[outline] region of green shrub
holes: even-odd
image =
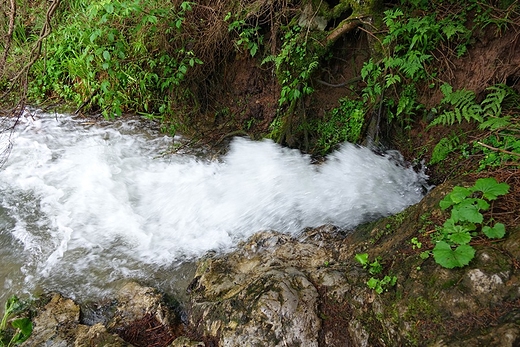
[[[96,1],[86,4],[80,9],[76,9],[63,19],[62,23],[56,27],[47,41],[44,58],[38,61],[33,68],[35,82],[31,89],[31,97],[41,102],[49,98],[57,96],[66,101],[100,110],[106,118],[125,112],[135,112],[154,117],[162,117],[171,111],[172,94],[181,84],[190,68],[202,63],[191,51],[185,48],[189,42],[175,41],[181,34],[183,23],[187,12],[191,11],[191,2],[183,2],[177,7],[162,1],[119,0],[117,1]]]

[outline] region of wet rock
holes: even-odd
[[[428,237],[445,217],[438,207],[439,202],[454,184],[445,184],[435,189],[420,203],[397,215],[362,226],[349,233],[328,225],[303,231],[297,238],[271,231],[258,233],[237,247],[235,251],[224,255],[209,255],[199,261],[195,276],[188,288],[189,298],[186,315],[189,324],[186,330],[172,328],[177,318],[160,294],[154,289],[131,283],[122,288],[104,312],[110,312],[109,316],[91,321],[91,326],[80,320],[80,306],[56,293],[34,318],[34,333],[24,346],[103,346],[155,345],[160,340],[176,347],[301,346],[424,346],[455,347],[472,345],[513,347],[520,345],[520,270],[517,247],[520,228],[508,228],[506,238],[493,242],[482,240],[475,244],[476,256],[465,268],[445,269],[436,264],[432,257],[420,257],[421,252],[434,248]],[[381,273],[370,273],[355,260],[355,254],[367,252],[371,261],[377,258],[382,265]],[[397,285],[383,287],[380,295],[366,285],[372,277],[380,280],[386,275],[397,277]],[[417,249],[409,240],[418,236],[424,243],[423,249]]]
[[[106,326],[111,329],[131,324],[133,322],[141,320],[148,315],[152,315],[161,325],[168,326],[176,319],[173,318],[169,308],[165,304],[162,295],[153,288],[149,287],[144,287],[134,282],[130,282],[120,289],[116,297],[116,305],[114,315]]]
[[[193,341],[188,338],[184,336],[181,336],[176,339],[172,342],[171,347],[205,347],[205,343],[203,342],[197,341]]]
[[[96,325],[90,327],[79,323],[80,307],[70,299],[65,298],[58,294],[54,294],[49,303],[46,304],[33,320],[33,332],[30,338],[21,345],[24,346],[43,346],[66,347],[73,346],[77,347],[98,346],[116,347],[131,346],[116,335],[108,333],[105,327],[100,324]]]
[[[83,347],[100,346],[109,347],[132,346],[131,344],[127,343],[118,336],[114,334],[110,334],[102,324],[99,323],[92,326],[79,325],[76,333],[74,345],[76,347]]]
[[[65,298],[58,294],[54,294],[49,302],[42,308],[36,310],[36,315],[33,321],[34,328],[31,336],[22,346],[43,346],[84,347],[97,346],[118,347],[131,346],[135,345],[140,346],[162,342],[164,346],[167,341],[173,341],[180,328],[175,314],[166,303],[162,295],[154,289],[131,282],[121,288],[114,299],[107,301],[112,305],[108,308],[101,305],[91,305],[95,307],[101,307],[100,309],[106,317],[97,318],[100,322],[90,325],[82,324],[80,320],[81,307],[70,299]]]
[[[226,256],[206,259],[200,263],[195,279],[190,288],[193,300],[190,309],[190,322],[196,325],[200,334],[219,337],[219,346],[318,346],[318,337],[321,326],[321,320],[318,315],[318,291],[307,274],[300,270],[309,266],[313,267],[329,258],[327,247],[320,247],[313,243],[299,243],[292,237],[272,232],[266,232],[255,235],[237,251]],[[331,275],[329,281],[333,281],[334,275]]]

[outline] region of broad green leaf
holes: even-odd
[[[250,53],[253,58],[256,54],[258,49],[258,45],[257,44],[253,44],[252,46],[251,44]]]
[[[28,318],[19,318],[21,319],[16,319],[11,322],[12,326],[17,329],[19,329],[19,330],[13,337],[10,344],[13,343],[20,343],[25,341],[29,338],[32,333],[33,329],[32,321]]]
[[[381,264],[377,258],[374,262],[370,263],[369,273],[373,275],[374,275],[378,274],[382,272],[383,268]]]
[[[471,189],[470,191],[469,189],[464,187],[456,186],[449,195],[450,195],[453,202],[455,203],[459,203],[466,199],[471,193]]]
[[[110,14],[112,14],[114,11],[114,5],[111,3],[109,3],[104,6],[106,12]]]
[[[463,201],[472,193],[469,189],[464,187],[457,186],[453,188],[452,192],[445,196],[443,200],[441,200],[439,204],[442,209],[445,210],[451,206],[457,204],[461,203]]]
[[[485,211],[489,209],[490,205],[488,202],[482,199],[475,199],[477,206],[480,210],[484,210]]]
[[[453,207],[452,214],[451,216],[455,222],[460,221],[467,221],[473,223],[482,223],[483,219],[483,215],[480,213],[480,209],[475,205],[468,203],[457,205]]]
[[[368,264],[368,253],[360,253],[362,254],[357,254],[356,253],[355,258],[361,265],[366,266],[364,265]]]
[[[470,261],[474,258],[475,252],[474,248],[467,244],[460,245],[454,251],[449,244],[443,241],[439,241],[436,245],[432,252],[434,256],[435,261],[443,267],[451,269],[455,267],[462,267],[468,265]]]
[[[453,242],[460,245],[469,243],[470,242],[472,238],[469,232],[467,231],[459,231],[451,234],[448,238]],[[462,227],[461,226],[457,226],[460,227],[462,230]]]
[[[439,203],[439,207],[440,206],[442,210],[445,210],[452,206],[454,204],[453,200],[452,200],[450,195],[446,195]]]
[[[503,238],[505,235],[505,228],[504,224],[500,223],[496,223],[494,227],[485,226],[481,229],[485,235],[490,238]]]
[[[445,235],[446,234],[455,233],[457,232],[472,231],[476,229],[476,226],[472,223],[456,224],[456,222],[451,218],[444,223],[442,229]]]
[[[473,191],[481,191],[486,199],[491,200],[495,200],[499,196],[507,194],[509,190],[509,185],[505,183],[498,183],[495,178],[490,177],[488,178],[482,178],[477,180],[475,184],[472,188]]]

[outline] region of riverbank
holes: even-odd
[[[73,1],[56,12],[52,41],[38,36],[44,26],[47,1],[32,2],[25,12],[17,12],[24,30],[13,31],[13,50],[5,48],[6,64],[1,68],[0,81],[7,116],[16,116],[27,99],[49,108],[66,103],[81,117],[96,113],[111,119],[127,112],[148,118],[165,134],[184,132],[201,145],[223,146],[235,135],[257,139],[268,138],[286,148],[299,149],[310,162],[321,162],[345,141],[367,144],[374,151],[399,150],[408,166],[426,172],[435,188],[421,202],[396,215],[355,229],[326,226],[306,230],[300,239],[277,231],[255,235],[228,254],[207,254],[199,261],[197,273],[185,287],[190,292],[181,307],[145,282],[130,287],[140,298],[116,295],[100,303],[75,302],[50,292],[42,295],[41,306],[25,314],[34,319],[34,335],[25,344],[85,345],[89,344],[167,346],[178,336],[178,346],[237,346],[246,344],[268,346],[302,345],[315,346],[460,346],[473,345],[514,346],[519,345],[519,242],[520,75],[520,10],[516,1],[493,2],[405,1],[398,4],[366,0],[365,7],[348,0],[320,2],[240,1],[172,3],[159,1],[145,3],[122,1],[107,3]],[[490,200],[474,186],[481,178],[493,178]],[[24,59],[32,59],[31,47],[47,42],[33,68]],[[165,202],[175,203],[176,195],[166,193],[171,181],[163,180],[160,187]],[[178,247],[174,240],[166,238],[156,244],[159,250]],[[92,234],[104,230],[102,239],[116,228],[101,222]],[[84,215],[104,204],[103,198],[83,207]],[[275,191],[266,195],[283,201],[287,196]],[[340,196],[338,184],[324,198]],[[445,247],[438,259],[433,251],[439,243]],[[329,209],[341,216],[342,201]],[[10,137],[12,127],[0,129],[0,135]],[[283,221],[296,213],[286,206]],[[293,165],[279,165],[287,174]],[[49,240],[62,241],[66,232]],[[58,213],[79,210],[57,208]],[[138,271],[147,271],[136,261]],[[153,302],[134,304],[148,298]],[[74,168],[59,173],[70,175]],[[88,165],[76,175],[89,171]],[[248,237],[257,230],[247,229]],[[202,198],[195,206],[209,201]]]
[[[215,256],[210,254],[198,261],[198,269],[190,285],[186,289],[190,299],[182,305],[154,289],[128,283],[114,298],[81,306],[55,295],[36,315],[34,335],[23,345],[37,346],[43,343],[85,345],[86,341],[95,341],[96,345],[127,346],[240,346],[248,345],[281,346],[303,345],[308,346],[465,346],[469,344],[486,346],[516,346],[520,340],[518,321],[520,314],[519,251],[520,231],[518,227],[509,229],[507,237],[496,242],[479,239],[474,245],[477,253],[470,265],[460,269],[443,269],[430,257],[421,257],[421,253],[433,249],[427,235],[443,215],[438,203],[454,187],[451,182],[435,188],[418,204],[397,215],[347,231],[330,226],[307,230],[297,238],[275,232],[258,233],[228,254]],[[356,261],[356,255],[366,252],[371,262],[377,258],[383,267],[381,273],[373,274]],[[383,285],[380,293],[366,285],[370,278],[381,280],[385,276],[396,276],[396,283]],[[421,247],[414,239],[420,239]]]

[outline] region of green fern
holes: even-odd
[[[502,106],[505,101],[507,96],[511,94],[510,87],[503,84],[498,84],[487,88],[488,93],[483,101],[479,104],[475,101],[476,97],[474,92],[463,89],[454,92],[449,84],[444,84],[440,88],[444,95],[441,104],[448,105],[450,109],[445,111],[432,121],[431,126],[438,125],[452,125],[456,122],[461,123],[463,119],[469,122],[473,120],[480,122],[479,129],[487,129],[494,130],[506,127],[510,124],[510,117],[502,117]]]
[[[510,116],[502,117],[489,116],[486,120],[479,125],[479,129],[482,130],[488,129],[492,131],[505,128],[511,125],[511,118]]]
[[[455,91],[454,92],[450,84],[445,84],[440,88],[443,93],[444,97],[441,102],[441,106],[443,104],[450,106],[451,110],[447,110],[436,118],[430,125],[452,125],[456,122],[461,123],[463,119],[469,122],[472,120],[478,121],[479,123],[483,121],[482,114],[482,107],[476,103],[474,92],[463,89]]]
[[[449,137],[451,138],[444,137],[440,140],[434,148],[432,154],[429,164],[432,165],[436,164],[445,160],[448,156],[450,154],[458,149],[460,144],[460,138],[455,134]]]
[[[485,121],[479,125],[479,129],[484,130],[484,129],[495,130],[505,128],[509,126],[511,117],[507,116],[502,117],[502,106],[505,100],[508,95],[517,95],[511,89],[511,88],[504,84],[498,84],[487,88],[490,93],[486,97],[481,104]]]
[[[491,91],[481,103],[483,112],[485,116],[491,115],[492,116],[499,117],[502,112],[502,104],[508,92],[506,88],[508,87],[503,84],[497,84],[497,85],[489,87],[485,90]]]

